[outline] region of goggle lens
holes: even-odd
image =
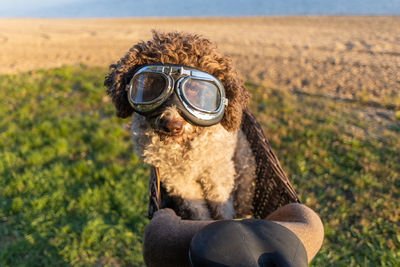
[[[214,83],[208,81],[195,79],[188,79],[184,84],[184,89],[183,87],[184,94],[187,100],[195,107],[202,110],[209,111],[215,111],[218,109],[221,102],[221,98],[220,91]]]
[[[130,96],[133,101],[139,103],[143,103],[152,101],[159,97],[167,86],[167,81],[162,75],[155,73],[142,73],[137,75],[131,83],[131,89]]]

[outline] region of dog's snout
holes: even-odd
[[[159,124],[160,129],[170,134],[178,134],[182,132],[183,126],[183,121],[178,119],[172,119],[165,117],[161,118],[160,117]]]

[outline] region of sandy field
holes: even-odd
[[[49,68],[73,64],[82,63],[92,66],[106,66],[118,60],[136,41],[145,40],[151,37],[151,29],[170,31],[174,30],[196,32],[216,42],[220,51],[232,57],[237,68],[242,77],[250,82],[309,94],[364,101],[395,109],[400,108],[400,17],[262,17],[240,18],[178,18],[92,19],[0,19],[0,74],[23,72],[39,68]]]

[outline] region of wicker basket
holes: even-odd
[[[243,113],[242,123],[241,127],[249,142],[257,163],[256,174],[257,174],[255,192],[253,202],[253,214],[254,218],[265,218],[279,207],[291,203],[301,203],[290,183],[288,178],[282,169],[278,160],[272,151],[267,139],[261,127],[258,123],[253,115],[246,109]],[[151,172],[151,176],[149,184],[149,192],[150,190],[148,217],[151,219],[154,212],[161,208],[171,207],[171,201],[163,201],[163,198],[168,198],[167,194],[160,183],[159,172],[157,168],[152,167]]]

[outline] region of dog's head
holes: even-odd
[[[116,109],[116,116],[124,118],[130,116],[134,111],[128,100],[127,91],[128,85],[136,71],[142,66],[150,64],[174,64],[192,67],[212,75],[218,79],[223,85],[228,101],[228,105],[225,109],[223,117],[220,123],[226,130],[232,132],[237,131],[241,123],[242,111],[246,106],[249,98],[249,95],[242,82],[233,68],[231,59],[218,53],[215,46],[208,40],[198,35],[192,34],[175,32],[171,33],[160,33],[153,30],[153,40],[145,42],[143,41],[133,46],[126,55],[115,64],[110,65],[110,71],[105,80],[104,84],[107,88],[107,92],[111,97]],[[182,117],[176,107],[172,106],[164,109],[155,116],[147,118],[147,125],[153,129],[160,137],[160,139],[173,140],[179,142],[201,132],[201,127],[190,124]]]

